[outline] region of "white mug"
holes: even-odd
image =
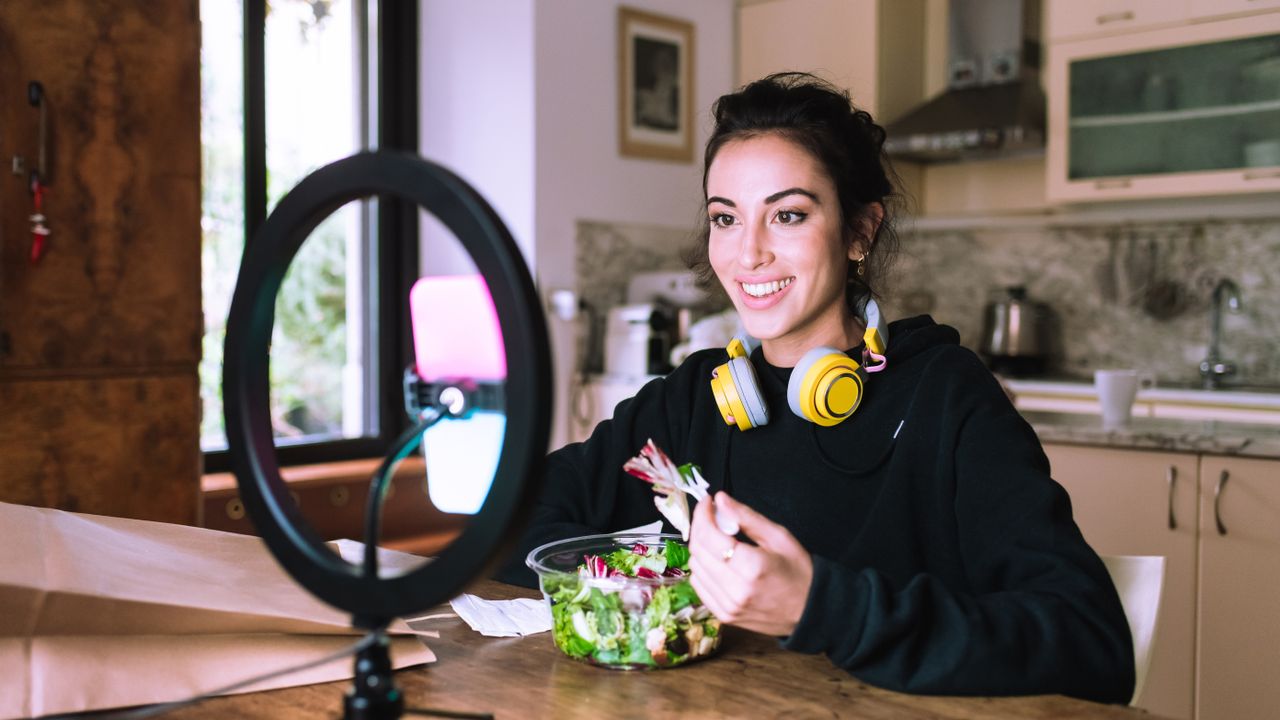
[[[1139,388],[1146,389],[1154,386],[1154,375],[1133,369],[1105,369],[1094,371],[1094,382],[1101,409],[1103,429],[1118,429],[1127,426],[1131,419],[1132,406]]]

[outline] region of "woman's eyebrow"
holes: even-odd
[[[792,187],[772,194],[765,198],[765,204],[772,204],[780,200],[785,197],[796,194],[805,196],[811,199],[817,204],[821,203],[819,197],[814,193],[799,187]],[[718,196],[712,196],[707,198],[706,204],[720,203],[732,208],[736,208],[736,204],[731,200]]]
[[[778,192],[768,196],[765,200],[765,204],[772,204],[785,197],[795,194],[806,196],[818,204],[820,204],[820,200],[816,194],[799,187],[793,187]]]

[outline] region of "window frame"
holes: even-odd
[[[376,259],[371,276],[376,288],[370,295],[373,344],[377,433],[367,437],[277,446],[277,463],[284,466],[384,456],[399,433],[408,427],[402,388],[403,371],[412,363],[412,338],[407,299],[410,287],[418,277],[419,255],[418,207],[397,198],[378,198],[370,200],[370,238]],[[367,0],[376,10],[377,56],[361,53],[375,65],[365,77],[374,79],[375,91],[369,101],[371,148],[419,153],[419,9],[417,0]],[[244,136],[245,241],[246,247],[267,216],[265,57],[266,0],[244,0]],[[228,450],[203,452],[205,473],[230,471]]]

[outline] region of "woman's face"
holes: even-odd
[[[708,256],[716,275],[731,298],[748,333],[761,340],[768,361],[778,366],[793,366],[805,351],[822,344],[844,349],[856,344],[857,333],[844,300],[848,263],[862,252],[847,241],[835,186],[820,163],[798,144],[773,133],[725,143],[714,159],[707,172],[707,210],[710,221]]]

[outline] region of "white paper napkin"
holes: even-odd
[[[545,601],[524,598],[509,600],[485,600],[474,595],[464,593],[450,601],[451,608],[473,629],[489,637],[518,637],[548,631],[552,628],[552,616]]]
[[[552,617],[545,600],[524,599],[502,600],[486,600],[477,596],[464,593],[450,601],[451,608],[474,630],[489,637],[517,637],[549,631],[552,627]],[[616,532],[617,535],[656,533],[661,531],[663,521],[659,520],[648,524]]]

